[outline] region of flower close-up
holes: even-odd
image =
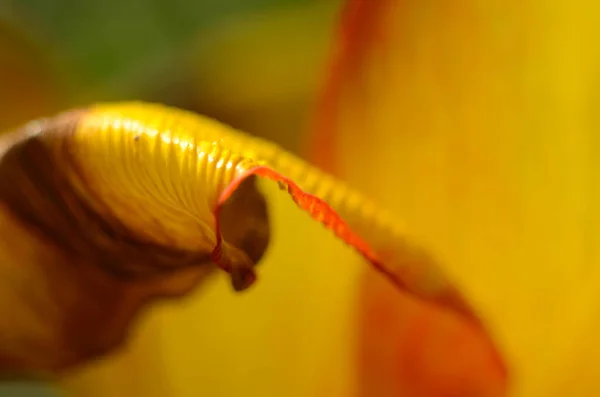
[[[147,105],[96,106],[83,110],[67,138],[45,138],[56,169],[61,190],[71,186],[71,176],[61,178],[61,158],[76,159],[64,168],[77,176],[74,195],[89,202],[66,201],[65,207],[88,222],[88,209],[103,209],[110,229],[137,231],[138,235],[107,233],[108,239],[93,240],[95,259],[126,241],[135,255],[145,251],[140,267],[153,262],[154,246],[138,245],[139,234],[183,250],[207,244],[201,260],[219,265],[201,273],[202,283],[189,284],[187,276],[167,281],[151,294],[177,296],[173,301],[154,303],[116,338],[124,342],[108,354],[98,354],[57,379],[58,392],[70,397],[142,396],[433,397],[588,397],[600,394],[600,350],[593,339],[600,325],[600,240],[599,182],[594,176],[600,144],[593,138],[600,121],[595,90],[600,62],[600,7],[590,0],[527,0],[521,3],[492,0],[425,1],[409,0],[349,0],[329,5],[298,5],[236,23],[230,21],[224,34],[217,29],[195,49],[189,69],[194,69],[209,50],[212,55],[193,76],[180,102],[247,127],[284,148],[300,141],[298,152],[314,169],[294,157],[266,155],[271,143],[241,137],[209,121]],[[178,169],[205,170],[185,156],[201,136],[214,141],[207,152],[237,164],[234,168],[264,176],[269,166],[282,175],[257,181],[257,191],[244,185],[224,213],[224,254],[208,256],[210,246],[221,242],[219,221],[210,217],[226,202],[220,194],[238,177],[189,171],[188,184],[177,185]],[[110,305],[92,304],[84,310],[94,327],[107,327],[107,309],[126,324],[120,313],[145,304],[146,294],[131,294],[126,283],[97,296],[110,296]],[[15,218],[2,212],[21,200],[9,184],[43,195],[46,179],[39,177],[39,188],[22,181],[31,174],[14,172],[0,184],[0,209],[6,234]],[[347,204],[359,201],[346,185],[372,200],[397,233],[387,235],[369,223],[376,207]],[[52,197],[23,206],[22,218],[52,230],[56,215],[40,222],[35,212],[55,207]],[[18,229],[0,247],[6,261],[13,261],[13,241],[42,241],[33,229]],[[172,199],[182,194],[191,202],[206,194],[209,211],[180,210]],[[252,258],[252,279],[236,279],[235,265]],[[0,161],[2,170],[16,162],[13,148]],[[146,161],[159,152],[177,160]],[[159,144],[151,139],[164,133],[174,138]],[[211,189],[197,188],[191,183],[207,179]],[[278,109],[280,118],[261,117],[268,110]],[[185,125],[205,127],[209,133],[185,130]],[[346,235],[348,225],[356,228],[358,239]],[[316,185],[305,197],[294,190]],[[204,220],[210,231],[193,229]],[[85,239],[73,233],[72,247]],[[30,147],[23,157],[41,153]],[[291,62],[279,58],[277,51],[290,56]],[[158,191],[176,192],[164,199]],[[297,112],[300,102],[311,110]],[[65,226],[71,234],[80,224]],[[120,252],[108,261],[120,263]],[[177,149],[161,149],[175,142]]]

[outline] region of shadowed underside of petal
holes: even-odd
[[[95,184],[96,180],[87,178],[95,174],[86,172],[89,163],[80,164],[79,152],[86,148],[71,145],[87,112],[83,110],[74,110],[51,119],[34,122],[1,137],[0,142],[0,272],[2,281],[0,291],[0,312],[7,320],[0,324],[0,378],[14,373],[21,377],[28,376],[57,375],[116,349],[125,339],[138,313],[154,300],[184,296],[215,272],[216,268],[211,261],[211,245],[204,247],[200,240],[196,247],[185,248],[174,238],[156,239],[163,235],[164,229],[151,215],[158,207],[147,206],[140,211],[138,203],[125,193],[120,196],[120,202],[129,203],[135,208],[127,217],[112,211],[115,203],[105,202],[101,192],[111,190]],[[260,261],[269,240],[269,221],[264,198],[257,189],[254,178],[247,178],[239,187],[239,193],[222,206],[220,222],[223,235],[243,256],[254,262]],[[130,219],[140,216],[149,226],[144,234],[131,227]]]
[[[182,296],[214,271],[209,252],[186,251],[141,239],[108,212],[99,212],[91,206],[87,196],[81,196],[68,180],[71,165],[69,156],[57,156],[46,139],[71,136],[85,111],[72,111],[55,120],[35,122],[2,137],[0,157],[0,312],[4,319],[0,324],[0,377],[10,374],[26,377],[55,376],[117,348],[125,339],[133,321],[148,302],[161,298]]]

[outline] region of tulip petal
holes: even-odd
[[[213,259],[233,275],[237,290],[245,287],[244,282],[251,283],[253,263],[245,254],[234,247],[224,248],[218,228],[218,211],[244,179],[254,174],[276,180],[286,188],[296,203],[366,257],[376,269],[401,288],[422,298],[436,302],[469,316],[476,317],[440,269],[434,258],[422,249],[390,214],[382,210],[366,197],[325,173],[269,142],[246,135],[213,121],[188,112],[152,104],[122,103],[95,106],[89,115],[83,118],[72,138],[75,156],[74,162],[81,175],[73,177],[87,183],[91,196],[107,204],[112,213],[134,230],[157,242],[167,240],[173,245],[191,250],[206,249],[214,244]],[[155,208],[152,220],[143,213],[147,208]],[[177,212],[172,208],[183,208]]]
[[[114,279],[125,293],[139,283],[170,278],[184,269],[198,269],[210,259],[230,275],[234,290],[247,289],[255,280],[254,268],[265,252],[269,239],[269,226],[264,198],[255,190],[254,175],[274,180],[290,194],[296,204],[358,251],[382,274],[403,291],[476,321],[476,316],[439,269],[435,260],[419,247],[389,215],[359,193],[269,142],[256,139],[194,114],[153,104],[122,103],[95,106],[89,109],[66,112],[53,119],[31,123],[3,139],[5,152],[0,165],[6,174],[0,185],[2,201],[17,219],[66,258],[63,262],[83,263]],[[34,369],[51,371],[72,366],[111,348],[122,340],[130,318],[144,300],[141,295],[113,331],[116,335],[87,351],[80,351],[73,357],[51,357],[47,368]],[[170,279],[167,286],[182,295],[188,292],[199,278]],[[103,329],[94,326],[92,330],[77,329],[81,337],[103,338]]]
[[[443,263],[469,302],[477,309],[508,368],[511,396],[597,396],[600,352],[593,338],[600,317],[598,255],[598,168],[597,111],[597,68],[600,58],[597,46],[599,5],[590,1],[532,1],[520,2],[464,0],[452,2],[384,1],[350,2],[356,6],[379,10],[375,28],[384,39],[372,41],[367,52],[350,50],[344,65],[360,64],[338,84],[336,105],[330,128],[337,138],[331,147],[337,168],[347,179],[405,218],[408,226]],[[382,299],[377,307],[390,315],[403,316],[391,299]],[[392,186],[372,177],[372,169],[388,170],[387,179],[396,181]],[[364,339],[362,347],[375,355],[377,347]],[[393,332],[381,329],[390,345]],[[367,295],[377,293],[378,288],[365,286]],[[366,322],[363,329],[378,335]]]
[[[420,193],[413,180],[434,187],[442,174],[429,181],[419,175],[419,162],[410,151],[419,152],[418,142],[427,145],[427,137],[422,137],[405,129],[397,129],[399,113],[408,122],[419,119],[420,114],[410,114],[399,109],[404,106],[410,109],[412,99],[398,94],[418,87],[416,83],[406,82],[407,87],[397,90],[395,80],[404,81],[403,74],[419,73],[418,69],[405,69],[412,67],[410,60],[419,55],[409,51],[419,51],[419,43],[413,44],[410,30],[421,11],[411,2],[353,0],[348,2],[343,15],[335,53],[317,113],[311,153],[317,164],[331,170],[373,193],[389,207],[404,215],[411,215],[403,203],[425,204],[440,196],[434,192],[431,200]],[[361,292],[361,353],[359,363],[362,395],[394,396],[399,395],[432,396],[471,392],[475,395],[502,395],[506,390],[507,375],[503,360],[489,335],[469,322],[455,318],[395,293],[379,281],[376,275],[366,274]],[[432,218],[427,224],[411,218],[410,228],[431,242],[430,232],[440,229]],[[367,163],[386,167],[388,178],[399,182],[394,185],[381,183],[370,175],[372,169]],[[378,157],[384,147],[396,154],[385,163]],[[462,347],[462,366],[455,358],[458,338]],[[468,9],[468,5],[460,3],[453,7],[456,14]],[[405,180],[415,189],[398,189]],[[447,258],[434,243],[429,248]],[[456,275],[453,264],[444,270]],[[403,196],[398,202],[389,199],[399,195]],[[484,311],[482,320],[487,324],[487,317]],[[406,149],[399,149],[398,144],[407,145]],[[405,169],[399,169],[404,163],[410,165]],[[365,163],[357,162],[358,158],[365,159]]]

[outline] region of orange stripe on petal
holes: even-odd
[[[496,397],[505,396],[507,376],[506,370],[489,338],[477,324],[461,319],[454,314],[395,291],[375,272],[367,272],[361,293],[361,308],[359,320],[359,353],[358,372],[359,384],[358,397],[446,397],[463,396]]]
[[[353,79],[354,75],[361,70],[373,43],[377,41],[382,44],[385,38],[379,22],[383,9],[389,4],[390,0],[350,0],[342,11],[340,26],[330,65],[323,89],[317,103],[316,113],[312,128],[308,135],[307,153],[311,161],[325,171],[333,173],[339,173],[334,156],[334,149],[339,132],[337,124],[338,107],[343,94],[343,88],[346,82]]]

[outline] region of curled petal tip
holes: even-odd
[[[111,348],[118,335],[122,334],[144,303],[159,296],[177,295],[177,285],[185,292],[191,289],[186,277],[174,284],[174,276],[194,268],[203,276],[217,266],[229,273],[234,290],[243,291],[256,281],[255,267],[266,251],[270,240],[270,223],[265,197],[258,191],[255,179],[261,177],[278,182],[298,206],[357,251],[404,293],[421,297],[459,312],[464,308],[457,299],[441,299],[454,287],[429,256],[419,256],[403,230],[397,229],[386,214],[365,197],[329,175],[270,143],[247,135],[195,114],[158,105],[135,103],[95,105],[75,118],[62,115],[43,124],[39,133],[26,135],[8,149],[0,161],[0,170],[6,177],[0,180],[0,198],[35,235],[43,237],[57,252],[55,288],[69,289],[59,285],[61,276],[89,300],[87,305],[74,306],[72,301],[48,302],[54,307],[77,308],[69,316],[74,319],[87,316],[94,324],[79,333],[87,338],[75,363]],[[120,312],[120,322],[112,323],[95,310],[92,302],[101,302],[104,313]],[[392,250],[391,260],[382,260],[384,250]],[[44,264],[28,263],[35,268]],[[189,280],[198,280],[196,273]]]
[[[235,291],[238,292],[245,291],[254,284],[257,279],[257,277],[254,271],[250,269],[238,269],[231,271],[231,283]]]

